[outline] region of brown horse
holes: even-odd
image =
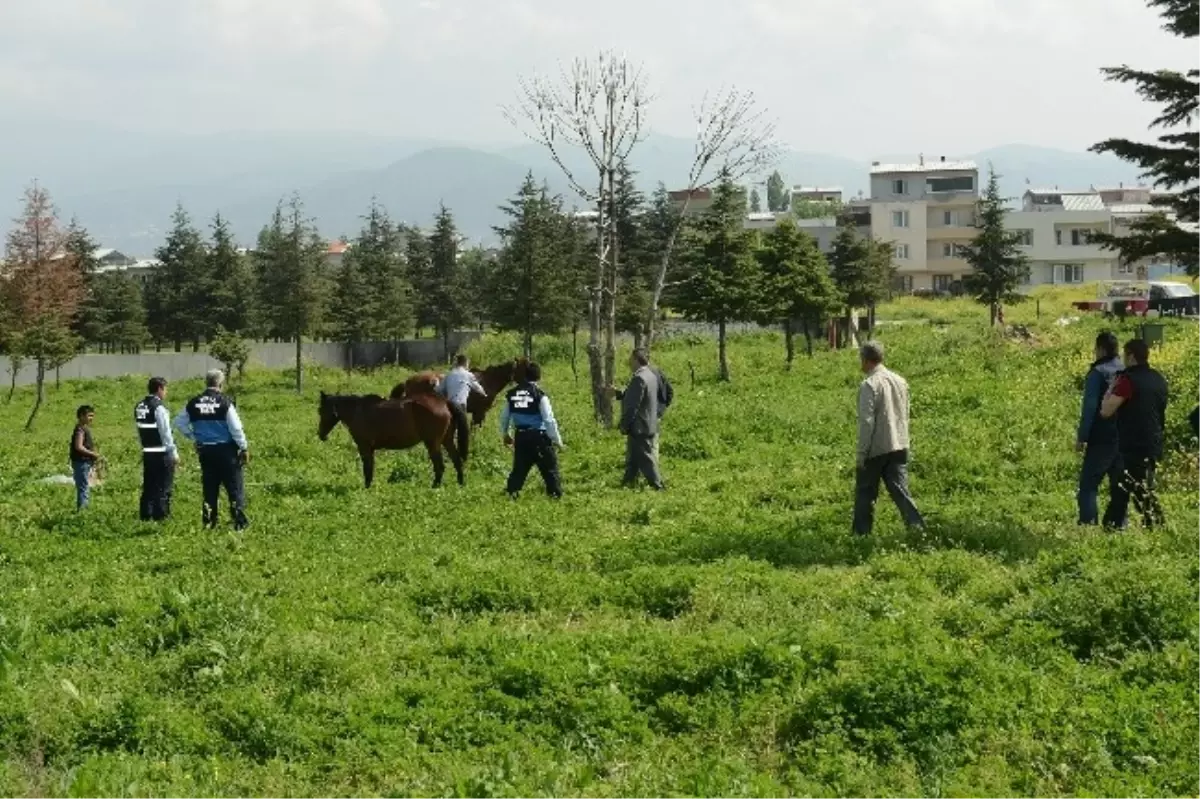
[[[379,449],[407,449],[424,442],[434,470],[433,488],[441,485],[445,469],[443,448],[449,455],[461,486],[465,483],[464,466],[469,450],[469,429],[466,414],[431,391],[418,391],[401,400],[387,400],[377,395],[334,395],[320,394],[318,437],[323,442],[339,422],[344,423],[358,449],[362,463],[365,486],[369,488],[373,482],[375,453]]]
[[[471,415],[471,425],[477,428],[481,427],[488,412],[501,392],[510,384],[524,379],[524,369],[528,362],[527,358],[521,357],[508,362],[492,365],[480,370],[471,370],[486,392],[486,397],[473,392],[469,393],[466,409]],[[414,374],[403,383],[394,387],[390,395],[393,400],[402,398],[409,394],[407,389],[411,385],[415,389],[419,387],[423,390],[432,381],[435,386],[441,375],[427,371]]]

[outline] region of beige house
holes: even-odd
[[[793,203],[800,201],[829,202],[843,202],[844,189],[840,186],[832,187],[817,187],[795,186],[791,191],[791,199]]]
[[[961,258],[961,246],[973,240],[978,191],[978,168],[974,162],[946,160],[944,156],[936,160],[927,160],[923,157],[910,164],[889,164],[873,163],[870,172],[871,233],[876,239],[893,242],[897,275],[897,288],[904,291],[925,290],[948,291],[971,267]]]

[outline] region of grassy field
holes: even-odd
[[[717,384],[712,340],[671,340],[657,357],[677,386],[661,443],[668,493],[619,490],[622,440],[591,425],[586,389],[573,383],[564,342],[542,342],[546,379],[569,447],[562,457],[566,498],[557,505],[540,496],[536,472],[518,504],[502,499],[507,457],[490,418],[471,459],[467,486],[430,490],[428,460],[418,451],[382,455],[376,487],[363,491],[356,453],[341,428],[324,445],[316,439],[316,390],[386,392],[401,374],[315,373],[303,398],[289,391],[289,375],[259,373],[235,389],[255,457],[248,470],[250,531],[199,530],[199,470],[191,457],[177,477],[173,521],[160,528],[135,522],[140,468],[130,416],[144,380],[63,384],[30,435],[19,431],[32,398],[25,390],[0,412],[0,792],[8,794],[773,795],[1196,795],[1198,778],[1197,464],[1185,417],[1197,400],[1197,325],[1171,321],[1156,363],[1172,381],[1171,455],[1162,475],[1168,529],[1114,536],[1075,527],[1073,439],[1081,382],[1099,320],[1056,325],[1062,298],[1047,298],[1037,320],[1032,303],[1008,309],[1008,321],[1031,325],[1033,341],[988,331],[983,309],[958,302],[905,301],[882,309],[881,318],[909,322],[880,330],[892,364],[913,386],[913,491],[930,524],[925,534],[907,534],[884,498],[873,538],[850,538],[856,362],[853,354],[822,352],[784,373],[779,337],[739,337],[731,347],[732,385]],[[35,482],[63,471],[74,406],[87,400],[98,407],[97,440],[111,467],[87,514],[74,514],[72,488]],[[483,339],[473,353],[478,364],[514,354],[505,339]],[[173,385],[172,410],[200,386]]]

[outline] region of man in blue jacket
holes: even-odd
[[[1109,519],[1113,509],[1112,498],[1124,472],[1116,421],[1100,416],[1101,402],[1110,384],[1123,367],[1118,351],[1118,340],[1112,332],[1104,331],[1097,336],[1095,344],[1095,360],[1090,367],[1085,380],[1081,415],[1076,438],[1077,450],[1083,454],[1077,498],[1079,515],[1078,522],[1083,525],[1094,525],[1099,523],[1098,495],[1100,486],[1107,475],[1109,481],[1110,503],[1105,515],[1105,524],[1120,527],[1125,519]]]
[[[175,426],[184,437],[195,443],[201,465],[203,497],[203,525],[215,528],[217,524],[220,489],[224,486],[231,505],[235,529],[242,530],[249,524],[243,508],[245,504],[243,469],[249,458],[248,443],[236,407],[222,392],[224,373],[217,368],[206,373],[206,390],[190,400],[175,421]]]

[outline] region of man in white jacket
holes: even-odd
[[[901,376],[883,366],[884,352],[882,344],[872,341],[863,345],[860,350],[861,367],[866,377],[861,383],[858,395],[858,433],[853,531],[858,535],[868,535],[873,527],[874,508],[881,479],[906,524],[912,527],[923,527],[924,521],[908,491],[907,468],[909,441],[909,391],[907,383]]]

